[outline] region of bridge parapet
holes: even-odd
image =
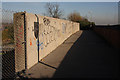
[[[69,37],[76,32],[79,31],[79,23],[72,22],[70,21],[64,20],[42,16],[30,13],[22,12],[24,13],[15,13],[14,16],[14,20],[15,38],[15,56],[16,72],[20,71],[24,69],[28,69],[30,68],[35,64],[40,61],[40,60],[51,52],[61,44]],[[22,66],[19,65],[23,64],[22,65]]]
[[[116,48],[120,49],[120,28],[118,26],[114,26],[112,27],[108,28],[110,27],[105,28],[107,27],[94,27],[93,30],[100,35],[105,39],[112,45]]]

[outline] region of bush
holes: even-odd
[[[84,17],[80,16],[81,15],[77,12],[74,12],[68,15],[68,20],[75,22],[81,23],[80,24],[80,29],[83,30],[92,29],[93,25],[95,25],[94,22],[93,22],[88,21],[88,19]]]
[[[2,38],[3,44],[15,43],[14,42],[14,29],[13,24],[8,24],[4,27],[6,28],[2,31]]]

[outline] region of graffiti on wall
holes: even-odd
[[[38,40],[37,39],[36,45],[40,47],[38,48],[42,50],[43,48],[43,42],[41,42]]]
[[[22,43],[21,39],[23,39],[23,33],[24,35],[23,30],[23,26],[20,24],[17,28],[16,34],[17,32],[16,37],[16,46],[20,48],[22,47],[21,43]]]
[[[43,18],[43,21],[45,25],[49,25],[50,24],[50,20],[46,18]]]
[[[32,46],[32,41],[30,37],[30,46]]]
[[[50,25],[50,20],[48,18],[43,18],[43,22],[44,24],[40,24],[41,25],[40,28],[41,30],[40,30],[40,35],[42,35],[43,38],[43,42],[45,47],[47,47],[48,44],[50,44],[52,41],[56,40],[57,37],[56,37],[57,34],[56,33],[59,31],[60,32],[60,30],[58,30],[54,26]],[[56,34],[56,35],[55,34]]]
[[[36,41],[36,45],[40,47],[37,47],[42,50],[44,50],[42,49],[48,46],[48,45],[54,41],[57,41],[57,38],[61,36],[61,32],[62,33],[66,34],[67,32],[67,28],[68,28],[66,23],[62,23],[61,25],[63,26],[61,26],[62,30],[60,31],[61,30],[57,28],[56,25],[52,25],[50,24],[50,20],[47,18],[45,17],[41,20],[43,20],[43,23],[40,24],[36,22],[34,22],[34,33],[37,40],[38,35],[39,33],[40,38],[41,39]],[[68,32],[70,33],[73,25],[74,25],[73,23],[71,27],[70,25],[69,28]],[[30,41],[30,45],[32,45],[31,40]],[[56,22],[53,23],[56,24]]]

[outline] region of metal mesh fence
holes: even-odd
[[[43,57],[53,50],[54,49],[59,45],[66,39],[71,35],[76,32],[76,31],[80,29],[77,26],[76,28],[74,27],[75,25],[78,26],[78,24],[77,23],[73,24],[72,22],[64,22],[62,23],[66,23],[62,25],[63,27],[61,28],[61,21],[57,20],[60,21],[57,23],[59,26],[60,27],[56,27],[56,21],[55,22],[53,18],[53,24],[52,21],[50,26],[50,23],[49,18],[41,17],[41,20],[43,19],[43,22],[41,21],[42,23],[40,23],[41,26],[39,29],[41,28],[40,36],[41,38],[38,37],[38,40],[33,34],[32,36],[33,32],[34,34],[36,33],[34,28],[35,26],[39,28],[39,20],[37,16],[32,18],[30,17],[35,14],[28,14],[25,12],[21,12],[17,13],[16,11],[12,11],[3,9],[2,12],[2,49],[2,78],[13,78],[17,79],[24,78],[30,78],[30,75],[25,73],[26,69],[27,69],[31,67],[31,66],[35,64],[35,60],[36,62],[38,61],[39,63],[39,57]],[[39,56],[39,51],[39,47],[41,44],[45,44],[44,48],[44,53],[46,53],[47,54],[42,54],[42,56]],[[53,44],[51,43],[54,43],[55,46],[51,48],[50,48]],[[36,23],[35,25],[36,21],[32,21],[36,19],[37,17],[37,25]],[[38,55],[34,56],[32,56],[36,54],[32,54],[30,53],[34,53],[38,54]],[[43,46],[40,47],[42,53]],[[59,40],[58,42],[58,36],[59,37],[62,37]],[[31,39],[34,39],[34,42],[32,43]],[[40,42],[39,39],[41,39],[42,37],[41,43],[38,42]],[[43,25],[46,26],[42,29],[43,26],[41,25]],[[63,37],[60,35],[63,35],[64,33],[64,36]],[[30,24],[28,25],[28,22]],[[34,26],[31,26],[32,24]],[[39,32],[37,33],[38,35],[39,33]],[[28,20],[31,19],[30,21]],[[69,26],[71,27],[66,27]],[[29,32],[30,34],[28,34]],[[26,36],[27,34],[27,38]],[[26,47],[27,45],[27,49]],[[15,13],[17,14],[14,14]],[[29,36],[31,37],[28,37]],[[28,53],[30,54],[27,54]],[[38,57],[38,60],[37,59]]]
[[[2,33],[2,54],[1,52],[2,59],[2,76],[3,80],[5,78],[15,78],[15,52],[14,37],[14,31],[13,18],[13,14],[17,12],[15,11],[14,11],[2,9],[2,29],[1,27]]]
[[[25,65],[26,67],[25,63],[26,61],[25,62],[26,58],[25,60],[26,56],[25,51],[26,53],[25,49],[26,50],[25,48],[26,44],[25,38],[26,40],[25,35],[26,35],[25,22],[25,13],[24,12],[20,12],[15,14],[14,15],[14,30],[15,28],[14,35],[15,40],[14,38],[15,42],[15,71],[18,72],[24,70],[25,70]]]
[[[2,58],[2,79],[10,78],[19,79],[23,78],[27,78],[28,75],[25,72],[25,52],[24,54],[25,50],[24,51],[25,41],[24,43],[25,38],[24,36],[26,33],[24,32],[25,30],[24,26],[25,22],[24,12],[20,12],[8,10],[2,9],[2,29],[1,27],[2,33],[2,48],[1,55],[0,55]],[[17,46],[17,50],[16,48]],[[17,51],[17,55],[16,53]],[[17,14],[14,14],[15,13]]]
[[[15,13],[15,11],[13,11],[2,9],[2,78],[14,78],[15,77],[14,73],[15,75],[15,54],[14,51],[15,53],[14,44],[14,33],[13,18],[13,13]]]
[[[12,44],[12,48],[13,48],[14,40],[14,32],[13,19],[13,14],[17,12],[13,11],[2,9],[2,39],[3,49],[5,46],[5,49],[7,44],[8,45],[9,44],[11,49],[11,45],[10,44]],[[7,46],[7,47],[8,47],[9,46]]]

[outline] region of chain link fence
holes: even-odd
[[[25,67],[25,59],[26,57],[24,51],[25,53],[24,47],[25,41],[24,43],[25,36],[24,38],[25,33],[26,35],[24,26],[25,24],[25,19],[24,21],[25,17],[22,14],[25,12],[15,11],[14,11],[2,9],[2,29],[1,27],[2,35],[2,46],[1,55],[0,55],[2,58],[2,79],[10,78],[19,79],[27,78],[29,77],[30,79],[30,74],[26,74],[26,72],[25,68],[23,69],[20,68]],[[17,74],[16,71],[16,67],[21,71],[17,71]],[[19,65],[15,62],[22,63]],[[16,55],[15,54],[16,52],[20,52]],[[13,14],[16,13],[17,15],[17,16],[15,15]],[[15,47],[18,47],[16,50]],[[20,17],[21,15],[23,16],[21,17]],[[15,16],[15,18],[13,17]]]
[[[17,76],[15,73],[15,50],[14,35],[14,30],[13,17],[14,13],[18,12],[16,11],[14,11],[2,9],[2,29],[1,27],[2,35],[2,49],[0,57],[1,55],[2,57],[2,79],[7,78],[16,78],[18,76],[19,78],[20,72]]]
[[[5,78],[13,78],[15,77],[14,73],[15,75],[15,56],[14,41],[14,33],[13,18],[13,14],[16,12],[14,11],[2,9],[2,56],[1,54],[2,58],[2,76],[3,80]]]

